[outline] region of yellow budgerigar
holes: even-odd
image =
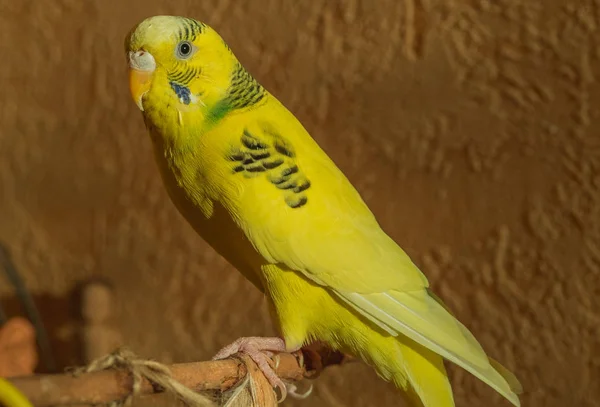
[[[402,389],[417,406],[445,407],[454,405],[452,390],[443,363],[444,358],[458,364],[500,393],[514,405],[519,406],[520,384],[512,374],[488,356],[470,332],[449,311],[428,287],[428,281],[402,249],[386,234],[351,183],[311,137],[296,117],[246,71],[217,32],[206,24],[187,17],[156,16],[143,20],[126,38],[131,93],[143,116],[154,146],[155,157],[170,198],[194,229],[217,251],[267,296],[281,338],[242,337],[216,354],[217,360],[242,351],[254,359],[274,387],[280,387],[285,398],[286,388],[269,365],[267,357],[274,352],[293,351],[314,340],[356,356],[372,366],[380,376]]]

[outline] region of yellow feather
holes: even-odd
[[[290,112],[244,70],[218,34],[206,25],[186,18],[161,16],[147,19],[134,29],[125,44],[130,58],[141,58],[131,65],[153,67],[151,83],[141,82],[132,85],[132,94],[141,107],[154,144],[156,158],[168,193],[179,210],[201,236],[267,295],[287,347],[291,349],[316,339],[358,356],[373,367],[379,375],[405,391],[413,401],[427,407],[450,407],[454,404],[442,357],[462,366],[518,406],[520,385],[512,374],[488,357],[475,338],[429,290],[427,279],[404,252],[383,230],[354,187]],[[196,51],[182,57],[178,48],[184,40]]]

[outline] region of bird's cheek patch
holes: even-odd
[[[189,105],[192,101],[193,96],[189,88],[183,85],[181,85],[175,82],[171,81],[170,84],[171,87],[177,96],[179,100],[182,104]]]

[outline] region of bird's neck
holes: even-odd
[[[166,135],[176,137],[177,130],[172,127],[180,127],[183,118],[188,124],[191,120],[196,128],[207,129],[216,125],[228,115],[243,111],[257,106],[266,102],[268,93],[243,67],[237,60],[231,60],[225,69],[209,81],[199,77],[193,81],[185,83],[169,77],[166,73],[156,82],[162,84],[152,89],[147,102],[144,106],[146,109],[145,116]]]
[[[216,123],[230,113],[254,107],[264,101],[267,95],[267,91],[246,71],[240,63],[236,61],[233,66],[229,80],[229,85],[224,93],[217,99],[205,102],[207,109],[206,119]]]

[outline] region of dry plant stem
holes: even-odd
[[[121,400],[130,394],[132,387],[132,378],[127,372],[116,370],[108,370],[100,372],[89,373],[76,377],[70,374],[38,375],[8,379],[36,406],[41,407],[49,406],[105,403]],[[218,361],[185,363],[169,365],[173,378],[188,387],[197,391],[215,390],[226,391],[246,376],[247,368],[240,359],[228,359]],[[326,366],[343,364],[349,360],[348,356],[322,348],[314,348],[303,352],[305,366],[300,366],[296,356],[285,353],[279,355],[279,362],[276,372],[284,381],[299,381],[306,377],[314,377]],[[140,395],[162,392],[161,388],[155,388],[145,379],[141,388]]]

